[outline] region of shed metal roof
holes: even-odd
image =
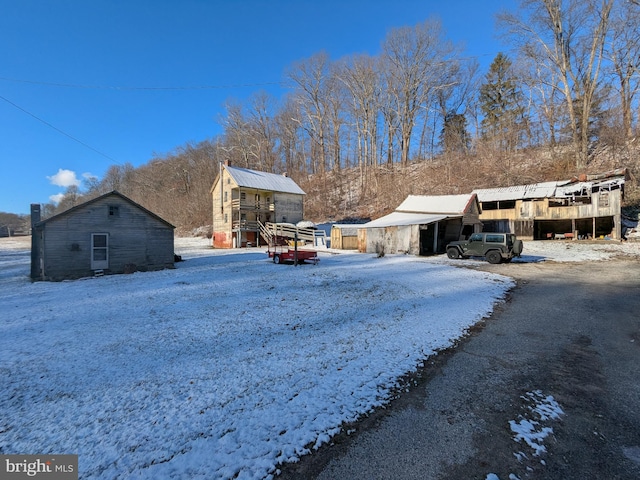
[[[154,218],[165,224],[171,228],[176,228],[173,225],[149,210],[117,191],[114,190],[74,206],[62,212],[38,222],[33,226],[39,227],[57,220],[66,216],[70,215],[110,196],[116,196],[120,198]]]
[[[239,187],[286,193],[305,195],[305,192],[289,177],[282,175],[241,168],[229,166],[223,166]]]
[[[460,195],[440,195],[436,196],[410,195],[396,208],[396,212],[407,212],[437,214],[464,214],[473,199],[474,194],[462,194]]]
[[[362,225],[361,228],[375,228],[397,226],[420,225],[429,224],[448,218],[457,217],[461,217],[462,215],[425,214],[423,213],[409,213],[395,211],[387,215]]]

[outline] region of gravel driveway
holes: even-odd
[[[551,262],[491,265],[479,261],[473,266],[517,278],[518,284],[507,302],[456,346],[438,355],[407,381],[407,388],[387,407],[354,424],[348,434],[337,436],[332,444],[284,469],[280,478],[355,479],[590,479],[640,479],[640,261],[636,258],[566,264]]]

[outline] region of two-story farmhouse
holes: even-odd
[[[624,196],[624,185],[627,173],[626,168],[597,175],[584,175],[577,179],[498,188],[473,190],[478,197],[482,211],[480,218],[486,231],[511,232],[524,239],[573,238],[596,238],[606,236],[615,239],[621,239],[621,207]]]
[[[233,248],[260,244],[260,223],[290,223],[295,224],[303,220],[303,203],[305,192],[288,176],[234,167],[227,163],[222,165],[211,189],[213,204],[213,248]]]

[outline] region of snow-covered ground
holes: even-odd
[[[185,260],[174,270],[111,276],[55,283],[29,281],[29,246],[23,239],[0,239],[0,454],[79,454],[80,478],[264,478],[276,474],[279,462],[293,461],[329,440],[346,423],[387,402],[402,375],[415,369],[426,357],[454,343],[469,327],[488,315],[514,283],[510,278],[471,269],[452,268],[459,263],[443,256],[423,258],[402,255],[379,258],[367,254],[322,252],[320,265],[284,266],[270,263],[263,249],[213,250],[206,239],[176,239],[176,250]],[[526,242],[522,262],[603,260],[618,254],[640,255],[639,244],[606,242],[601,245],[551,242]]]

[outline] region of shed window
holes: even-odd
[[[119,206],[111,205],[109,207],[109,216],[112,217],[118,217],[119,215]]]

